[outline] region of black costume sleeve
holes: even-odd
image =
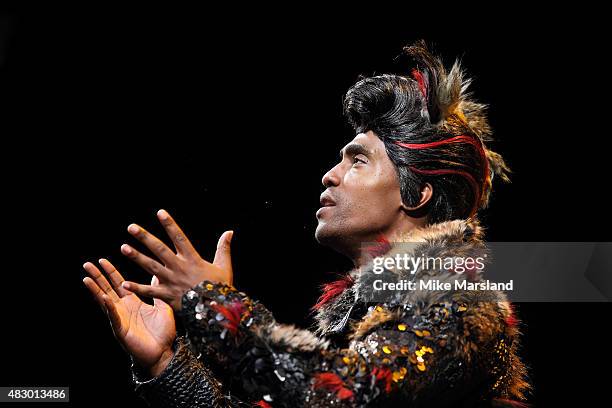
[[[233,401],[222,393],[222,384],[217,381],[211,372],[198,360],[189,347],[185,338],[179,336],[173,345],[174,355],[166,369],[158,377],[150,378],[145,371],[134,362],[132,362],[132,374],[137,394],[147,402],[151,407],[160,408],[232,407],[237,405],[239,401]]]

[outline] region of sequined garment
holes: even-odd
[[[145,381],[135,368],[134,376],[139,394],[155,407],[257,406],[264,407],[305,406],[309,407],[416,406],[520,406],[528,387],[525,367],[517,355],[519,344],[519,322],[504,294],[490,291],[406,292],[385,302],[373,302],[364,289],[370,285],[362,270],[354,270],[335,288],[337,293],[328,293],[317,306],[317,330],[311,331],[277,323],[272,315],[262,304],[230,286],[204,281],[184,295],[180,317],[187,331],[189,347],[180,338],[173,361],[159,377]],[[482,229],[476,220],[456,220],[432,225],[412,232],[401,241],[418,243],[415,251],[448,256],[463,256],[475,247],[482,248]],[[442,280],[466,279],[466,274],[452,274],[445,271],[436,276]],[[397,244],[385,250],[387,255],[395,253]],[[477,282],[481,275],[469,277]]]

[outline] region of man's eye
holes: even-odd
[[[354,156],[353,159],[353,164],[355,164],[359,162],[359,163],[363,163],[364,164],[368,162],[365,159],[361,158],[358,156]]]

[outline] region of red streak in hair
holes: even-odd
[[[454,143],[467,143],[471,145],[478,150],[485,167],[485,176],[489,175],[488,174],[488,161],[486,157],[486,154],[482,146],[482,143],[478,141],[473,137],[465,135],[460,135],[439,141],[427,143],[409,143],[395,142],[400,146],[412,149],[423,149],[432,148],[447,144]]]
[[[508,399],[498,398],[494,398],[493,401],[498,402],[504,405],[516,408],[528,408],[532,406],[529,404],[518,401]]]
[[[424,149],[433,148],[453,143],[467,143],[474,147],[478,152],[483,163],[484,173],[484,180],[482,186],[479,187],[473,176],[466,172],[458,170],[421,170],[411,167],[416,172],[422,174],[458,174],[464,177],[469,181],[476,196],[476,199],[472,210],[469,216],[473,216],[476,213],[486,186],[490,177],[488,160],[482,142],[475,136],[459,135],[444,140],[426,143],[410,143],[396,142],[397,145],[411,149]]]

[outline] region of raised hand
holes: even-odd
[[[230,244],[234,231],[227,231],[222,234],[218,243],[214,261],[210,263],[203,259],[194,248],[182,230],[165,210],[160,210],[157,214],[158,218],[174,245],[175,251],[171,250],[159,239],[138,225],[132,223],[128,228],[128,232],[140,241],[158,258],[161,263],[141,253],[127,244],[122,245],[121,252],[160,280],[158,285],[144,285],[131,282],[123,282],[123,287],[139,295],[161,299],[167,303],[176,311],[180,310],[183,293],[204,280],[232,285],[233,281],[233,274],[231,258]]]
[[[155,376],[162,372],[173,356],[172,344],[176,336],[175,322],[172,309],[169,305],[158,299],[154,299],[153,305],[142,302],[140,298],[121,286],[125,279],[108,260],[102,259],[99,262],[110,282],[106,278],[93,263],[89,262],[82,265],[90,276],[83,279],[84,283],[108,316],[115,336],[125,350],[132,355],[137,363]],[[158,285],[157,278],[153,277],[152,286]]]

